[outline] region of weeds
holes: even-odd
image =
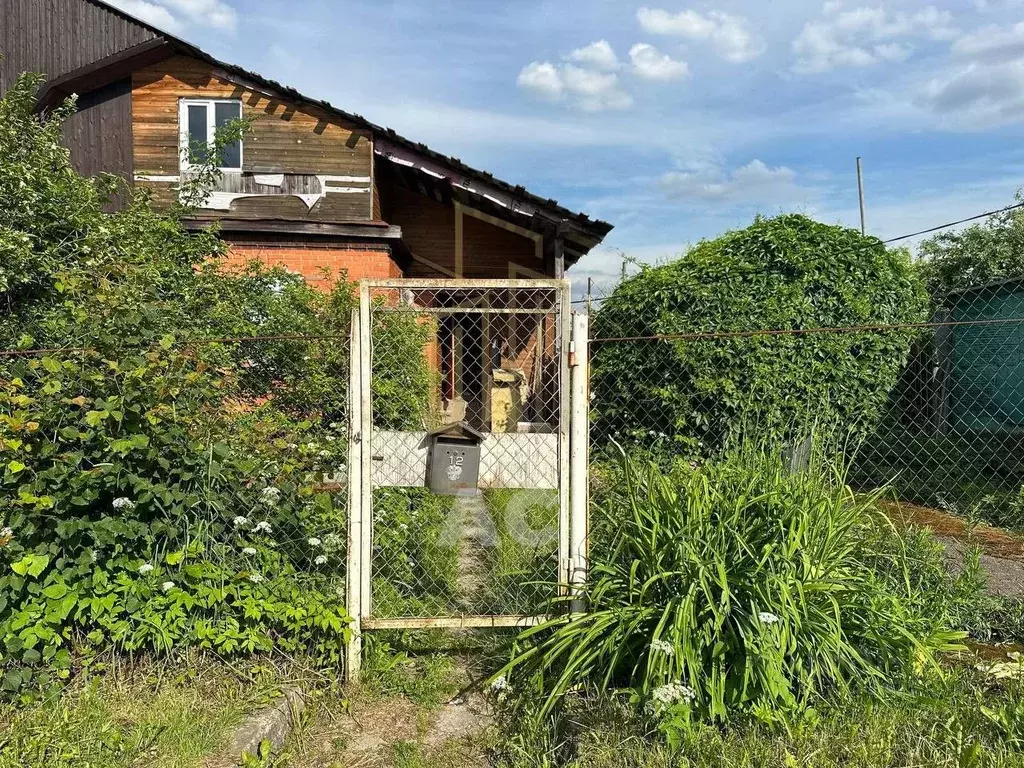
[[[234,669],[195,653],[176,661],[116,661],[112,666],[82,676],[58,696],[23,708],[11,704],[0,707],[3,736],[0,746],[0,768],[126,768],[142,764],[156,768],[193,765],[220,747],[224,738],[248,712],[266,705],[279,682],[278,672],[271,667],[250,668],[251,675],[240,676]]]
[[[621,698],[571,698],[562,714],[546,719],[522,717],[504,724],[507,737],[495,750],[494,764],[503,768],[676,768],[717,768],[724,765],[733,768],[878,768],[882,766],[943,766],[969,768],[1023,765],[1024,759],[1017,752],[1021,731],[1019,683],[1008,689],[990,689],[970,671],[960,670],[944,680],[932,677],[927,685],[915,686],[877,700],[854,694],[803,712],[798,718],[773,725],[742,717],[725,729],[707,724],[696,724],[688,730],[675,750],[669,749],[657,732],[656,725]]]

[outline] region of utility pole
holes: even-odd
[[[592,296],[593,278],[588,276],[587,286],[586,303],[586,312],[588,316],[591,314],[592,306]]]
[[[863,177],[862,158],[858,156],[856,160],[857,170],[858,188],[860,216],[861,231],[862,235],[866,235],[866,227],[865,204]]]
[[[622,256],[621,275],[621,281],[625,281],[627,277],[627,260],[624,252]]]

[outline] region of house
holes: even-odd
[[[0,0],[0,94],[24,71],[43,72],[48,79],[40,94],[40,109],[51,108],[73,93],[78,95],[79,112],[67,124],[67,142],[77,169],[88,175],[107,171],[152,190],[155,201],[169,203],[189,169],[185,147],[212,140],[218,126],[241,116],[252,120],[252,130],[241,143],[225,152],[222,178],[190,225],[198,228],[217,220],[235,259],[255,258],[283,264],[315,281],[323,268],[348,270],[349,277],[407,277],[511,278],[556,277],[601,241],[612,227],[505,182],[367,120],[216,58],[99,0]]]
[[[324,269],[359,278],[562,278],[565,270],[602,241],[612,226],[565,208],[353,114],[214,57],[183,40],[143,22],[100,0],[0,0],[0,95],[24,71],[42,72],[48,78],[38,97],[42,112],[77,93],[79,110],[66,124],[66,141],[76,168],[86,176],[107,171],[150,190],[156,204],[171,204],[190,172],[188,148],[210,144],[219,127],[241,117],[252,123],[242,142],[224,150],[221,178],[187,226],[199,229],[217,221],[221,237],[229,243],[229,259],[239,263],[253,259],[285,266],[312,281],[320,280]],[[512,366],[514,374],[531,379],[530,351],[553,332],[516,323],[508,339],[497,339],[478,317],[451,317],[440,324],[433,357],[443,376],[442,399],[486,401],[491,368]],[[493,353],[501,344],[509,348],[506,355]]]

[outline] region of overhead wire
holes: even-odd
[[[883,244],[890,244],[937,232],[946,229],[1015,210],[1024,208],[1024,202],[1020,202],[998,209],[984,212],[968,217],[938,225],[914,232],[879,241]],[[594,297],[572,300],[571,304],[583,304],[608,300],[610,296]],[[752,270],[732,272],[736,275],[744,275],[755,274],[767,271],[764,267]],[[866,245],[859,248],[849,250],[848,253],[855,253],[875,246]]]

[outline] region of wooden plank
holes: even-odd
[[[252,132],[244,140],[244,170],[272,173],[370,177],[372,173],[372,147],[370,131],[311,105],[296,103],[250,88],[203,62],[184,56],[176,56],[133,74],[132,107],[135,170],[140,175],[171,176],[180,174],[178,106],[182,98],[228,98],[242,100],[244,116],[253,121]],[[286,216],[290,218],[330,221],[369,220],[372,215],[372,196],[368,185],[365,195],[329,195],[311,210],[295,198],[285,197],[271,203],[242,201],[242,212],[257,216]]]

